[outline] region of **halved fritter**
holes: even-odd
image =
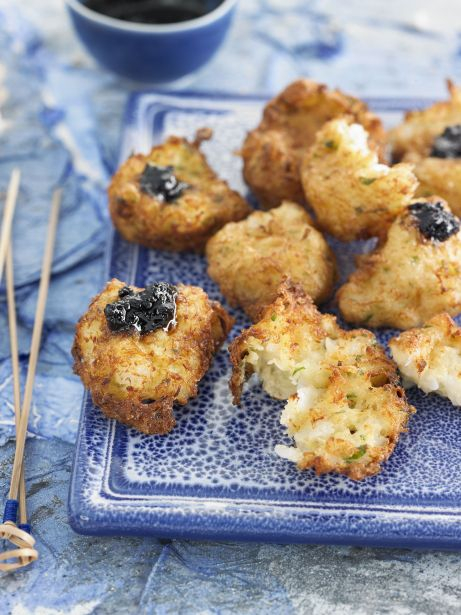
[[[338,472],[358,480],[379,472],[381,463],[388,459],[394,448],[401,432],[405,430],[409,416],[414,410],[407,402],[393,362],[388,358],[372,333],[365,330],[346,331],[341,329],[332,315],[319,313],[312,301],[300,288],[287,283],[281,286],[277,300],[265,310],[260,321],[242,333],[230,346],[233,369],[231,384],[235,404],[239,404],[244,381],[255,373],[259,378],[265,391],[271,396],[288,401],[282,413],[281,421],[294,441],[292,447],[277,445],[276,452],[281,456],[295,462],[300,469],[314,468],[317,473]]]
[[[252,319],[256,320],[264,307],[271,303],[276,297],[279,285],[287,277],[298,284],[318,303],[325,301],[331,294],[336,277],[336,263],[334,255],[321,233],[314,227],[311,219],[303,207],[292,202],[285,202],[278,207],[266,212],[256,211],[243,221],[228,224],[208,241],[206,252],[209,265],[208,272],[211,278],[218,283],[223,294],[232,306],[241,306]]]
[[[342,315],[348,322],[374,327],[386,326],[404,329],[421,325],[432,316],[444,311],[454,315],[461,311],[461,236],[459,219],[452,215],[446,203],[437,197],[415,200],[391,225],[386,239],[372,253],[358,257],[356,270],[339,290],[337,296]]]
[[[364,102],[335,90],[329,90],[326,86],[307,79],[301,79],[292,83],[266,105],[261,122],[254,130],[248,133],[241,152],[244,164],[243,172],[245,180],[259,201],[262,207],[266,209],[277,206],[284,200],[303,202],[304,196],[300,178],[300,164],[303,155],[313,142],[316,133],[323,124],[333,118],[347,114],[366,128],[377,142],[381,142],[383,138],[383,131],[380,119],[370,112]]]
[[[224,181],[220,179],[210,167],[199,147],[202,140],[210,135],[203,130],[198,132],[194,143],[178,137],[170,137],[163,144],[155,146],[148,155],[137,154],[130,157],[118,170],[112,179],[108,192],[110,212],[114,224],[125,239],[152,248],[176,251],[192,250],[203,251],[206,241],[227,222],[244,219],[252,210],[245,200]]]
[[[382,235],[395,217],[408,205],[418,185],[410,164],[400,164],[390,167],[379,162],[377,152],[369,142],[367,133],[362,126],[344,118],[330,121],[319,130],[314,144],[305,156],[301,166],[301,178],[307,201],[314,211],[321,228],[341,240],[345,241]]]
[[[461,88],[455,86],[452,82],[448,80],[448,86],[450,97],[449,101],[437,103],[425,109],[407,113],[402,124],[390,131],[389,138],[394,158],[414,164],[414,172],[420,183],[416,195],[424,197],[435,193],[447,201],[452,211],[457,215],[461,216]]]
[[[390,340],[389,345],[394,359],[404,377],[406,385],[416,385],[426,393],[435,392],[442,396],[447,397],[456,406],[461,406],[461,330],[447,313],[442,313],[432,318],[420,328],[411,329]]]
[[[225,339],[232,325],[232,320],[219,303],[210,300],[202,289],[194,286],[178,285],[176,301],[176,324],[167,329],[161,328],[142,335],[135,330],[115,332],[109,327],[105,313],[106,306],[120,300],[125,286],[120,280],[112,279],[101,293],[95,297],[77,325],[73,349],[74,369],[91,393],[94,403],[110,418],[114,418],[147,434],[165,434],[175,426],[173,403],[184,404],[197,395],[198,383],[208,370],[213,356]],[[132,291],[139,292],[139,288],[131,287]]]

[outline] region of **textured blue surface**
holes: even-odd
[[[28,570],[1,577],[1,612],[48,614],[126,613],[313,613],[317,615],[355,615],[364,613],[439,614],[459,611],[461,603],[461,555],[441,552],[298,545],[288,546],[126,538],[78,537],[68,526],[66,505],[74,440],[77,432],[82,390],[79,380],[71,375],[69,354],[74,322],[103,283],[103,251],[107,227],[104,187],[116,161],[122,111],[131,86],[98,69],[78,46],[67,21],[61,0],[0,1],[0,189],[4,191],[12,167],[17,163],[26,171],[20,207],[23,234],[16,233],[16,263],[20,309],[20,344],[23,367],[27,360],[41,251],[41,241],[53,185],[63,177],[66,183],[66,216],[62,223],[35,391],[27,451],[27,482],[32,526],[41,559]],[[443,97],[443,80],[447,75],[461,81],[459,1],[383,0],[342,2],[335,0],[241,0],[232,33],[217,57],[197,78],[194,89],[271,94],[302,73],[359,95],[378,96]],[[0,493],[6,498],[13,451],[11,368],[8,356],[4,296],[0,293]]]

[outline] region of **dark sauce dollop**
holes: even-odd
[[[160,328],[167,330],[176,325],[176,299],[178,292],[176,287],[167,283],[161,282],[148,286],[145,290],[135,293],[128,285],[119,290],[119,301],[107,304],[104,311],[108,325],[111,331],[116,332],[136,331],[141,334],[145,334]]]
[[[447,240],[451,236],[457,233],[460,228],[460,223],[458,219],[444,208],[441,202],[420,202],[410,205],[409,209],[417,221],[419,230],[425,238],[442,242]]]
[[[193,19],[203,16],[218,6],[220,2],[210,2],[210,0],[87,0],[85,4],[89,9],[110,17],[122,20],[136,23],[157,24],[171,24]]]
[[[153,165],[148,162],[140,178],[140,187],[142,191],[152,197],[164,202],[172,202],[179,198],[190,185],[177,179],[173,172],[173,166],[167,166],[165,167]]]
[[[448,126],[440,136],[436,138],[433,144],[431,152],[431,157],[455,159],[456,158],[461,158],[461,124]]]

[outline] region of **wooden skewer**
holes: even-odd
[[[62,194],[62,190],[56,189],[53,195],[51,210],[48,227],[47,238],[43,260],[35,317],[24,396],[18,431],[16,437],[16,447],[9,494],[9,499],[17,499],[22,468],[29,415],[32,398],[34,380],[39,351],[48,291],[57,226]]]
[[[11,230],[14,211],[19,189],[20,172],[16,169],[11,176],[0,236],[0,281],[3,273],[4,261],[6,257],[7,297],[13,381],[15,420],[17,432],[20,422],[20,381],[15,298],[14,293],[14,278],[11,235]],[[38,559],[38,552],[34,548],[35,540],[31,535],[27,523],[26,496],[24,476],[24,465],[21,469],[19,492],[20,527],[17,527],[14,521],[6,520],[0,527],[0,538],[15,546],[15,549],[0,553],[0,571],[12,571],[23,567]]]
[[[17,168],[12,171],[8,188],[6,201],[3,215],[2,226],[0,236],[0,284],[1,282],[7,253],[10,242],[12,223],[18,195],[20,182],[20,172]]]
[[[16,308],[14,285],[14,273],[12,247],[11,241],[7,249],[6,265],[6,281],[8,316],[10,344],[13,378],[14,409],[15,415],[15,425],[17,434],[19,426],[21,412],[20,389],[20,379],[19,358],[17,329]],[[19,510],[20,524],[27,524],[27,519],[26,495],[24,473],[24,464],[23,464],[20,481],[19,492]]]

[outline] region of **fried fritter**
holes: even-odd
[[[300,288],[287,283],[281,286],[278,297],[274,303],[266,308],[259,322],[243,332],[230,346],[233,371],[231,386],[235,403],[239,404],[243,384],[253,373],[257,374],[266,392],[277,399],[288,400],[280,420],[294,441],[294,447],[279,445],[275,449],[279,455],[296,463],[299,469],[313,468],[317,473],[338,472],[356,480],[378,473],[382,462],[388,459],[394,448],[401,432],[405,431],[409,416],[414,410],[407,402],[393,362],[388,358],[372,333],[365,330],[341,330],[333,316],[320,314],[311,300]]]
[[[429,199],[416,200],[391,225],[386,239],[372,253],[361,256],[357,259],[358,268],[339,290],[337,296],[341,313],[348,322],[374,327],[388,326],[403,329],[419,326],[436,314],[445,311],[452,315],[461,312],[461,233],[458,219],[452,215],[446,203],[436,196]]]
[[[228,224],[208,241],[206,252],[209,265],[208,272],[211,278],[218,283],[223,294],[232,306],[241,306],[253,321],[257,319],[262,309],[275,299],[279,285],[287,277],[298,284],[317,302],[325,301],[331,294],[336,277],[336,261],[333,253],[320,232],[314,227],[308,214],[302,206],[289,202],[285,202],[278,207],[266,212],[256,211],[243,221]]]
[[[244,199],[225,182],[217,177],[199,148],[201,140],[210,136],[203,130],[198,132],[194,143],[178,137],[170,137],[163,144],[153,147],[148,155],[137,154],[130,157],[118,170],[113,178],[108,191],[110,212],[115,226],[125,239],[152,248],[176,251],[192,250],[203,251],[207,240],[227,222],[244,219],[252,210]]]
[[[109,282],[101,293],[94,298],[89,307],[78,323],[73,347],[74,369],[91,393],[95,404],[100,407],[104,414],[148,434],[165,434],[175,426],[173,403],[184,405],[197,394],[197,385],[209,368],[213,356],[225,339],[232,325],[232,320],[220,304],[209,300],[205,292],[198,287],[178,285],[176,303],[176,326],[167,331],[161,328],[143,335],[136,332],[114,332],[109,328],[104,312],[105,306],[119,299],[119,292],[125,285],[114,278]]]
[[[448,202],[450,208],[458,217],[461,216],[461,160],[453,159],[444,159],[433,157],[428,157],[415,162],[414,167],[414,172],[419,181],[419,185],[415,195],[425,197],[429,195],[436,194]]]
[[[321,228],[341,240],[346,241],[382,235],[395,217],[408,205],[416,190],[417,181],[409,164],[399,164],[392,167],[379,163],[378,155],[368,141],[368,134],[360,124],[350,122],[347,118],[331,120],[319,130],[314,144],[304,157],[301,167],[301,178],[307,201],[314,211]]]
[[[244,164],[243,172],[245,180],[259,201],[262,207],[266,209],[277,206],[284,200],[303,202],[304,198],[299,169],[302,156],[314,140],[316,132],[327,120],[347,114],[365,127],[377,142],[383,141],[383,131],[380,119],[370,112],[362,101],[344,94],[338,90],[329,90],[326,86],[304,78],[291,84],[265,106],[261,122],[257,128],[248,133],[241,152]]]
[[[450,97],[449,101],[437,103],[426,109],[407,113],[402,124],[390,131],[388,137],[392,148],[393,158],[414,164],[414,172],[420,183],[416,195],[424,197],[435,193],[447,201],[452,211],[457,215],[461,216],[461,88],[455,86],[452,82],[448,80],[448,86]]]
[[[406,386],[414,384],[427,393],[435,392],[442,396],[446,397],[456,406],[461,406],[461,330],[447,313],[442,313],[429,320],[423,327],[409,330],[390,340],[389,345],[394,359],[404,377]]]
[[[408,112],[401,124],[390,130],[387,137],[392,149],[392,155],[395,160],[401,160],[408,154],[412,154],[412,161],[417,157],[424,158],[430,156],[436,138],[440,136],[447,127],[461,124],[461,88],[455,86],[453,82],[448,79],[447,83],[450,97],[449,101],[439,102],[426,109]]]

